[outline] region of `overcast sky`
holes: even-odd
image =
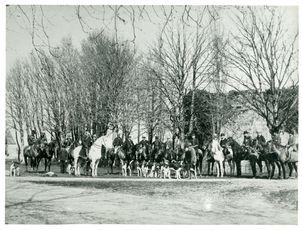
[[[47,41],[46,36],[47,35],[52,46],[58,45],[62,38],[68,36],[72,38],[73,43],[76,47],[80,47],[81,41],[87,37],[87,33],[97,29],[104,29],[109,34],[114,32],[113,12],[113,8],[100,6],[80,8],[80,15],[83,20],[81,25],[78,19],[76,6],[21,6],[21,8],[14,6],[9,6],[7,9],[7,42],[7,71],[18,58],[26,57],[32,49],[31,28],[33,16],[34,14],[37,30],[35,37],[35,43],[40,44]],[[160,29],[163,25],[164,19],[164,9],[159,6],[152,7],[148,5],[142,14],[137,13],[135,19],[135,44],[139,51],[147,51],[149,46],[155,42],[158,37]],[[129,11],[121,9],[120,18],[117,22],[117,26],[120,38],[131,41],[134,37],[132,19]],[[290,33],[297,30],[298,22],[298,7],[283,7],[284,11],[284,20]],[[221,23],[224,30],[233,30],[234,25],[229,17],[233,10],[231,7],[220,11],[221,17]],[[192,14],[200,12],[202,8],[196,6],[192,8]],[[42,18],[45,29],[45,33],[39,26],[42,22]],[[138,13],[141,8],[135,6],[133,7]],[[180,11],[178,7],[175,7],[174,12]],[[167,14],[170,7],[165,6]]]

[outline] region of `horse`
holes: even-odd
[[[113,166],[115,155],[114,156],[113,141],[117,136],[117,133],[112,130],[105,136],[102,136],[97,139],[92,145],[89,151],[89,157],[91,160],[92,177],[96,177],[97,175],[97,169],[101,158],[106,158],[108,161],[111,168],[111,173],[113,173]],[[104,145],[105,149],[105,153],[102,148]]]
[[[288,150],[289,154],[288,161],[289,171],[290,169],[289,173],[289,177],[293,176],[292,175],[293,167],[294,169],[297,177],[298,173],[297,167],[298,157],[298,150],[293,148],[294,147],[290,147]]]
[[[257,174],[256,167],[256,163],[258,164],[261,172],[262,172],[262,164],[263,156],[262,154],[260,158],[260,153],[255,148],[247,146],[242,146],[231,137],[229,137],[227,141],[228,144],[231,148],[233,152],[233,162],[235,162],[236,166],[237,173],[237,177],[241,177],[241,161],[244,160],[248,160],[250,163],[252,170],[253,177],[256,177],[256,172]],[[269,172],[269,167],[268,170]]]
[[[185,148],[185,151],[182,158],[182,163],[184,166],[184,170],[185,168],[186,173],[188,173],[190,180],[192,177],[191,171],[192,172],[194,173],[195,180],[196,178],[197,180],[196,165],[197,160],[196,153],[195,149],[191,146]]]
[[[122,174],[123,176],[127,176],[128,175],[127,173],[129,170],[129,176],[133,175],[132,174],[132,163],[133,163],[135,159],[135,155],[133,153],[133,149],[126,150],[121,146],[119,146],[115,148],[115,153],[120,161],[121,162],[122,170]]]
[[[253,145],[254,145],[254,147],[255,151],[259,154],[258,158],[256,162],[259,167],[260,171],[260,175],[262,175],[263,169],[262,163],[264,160],[267,170],[268,174],[268,178],[270,174],[270,167],[268,158],[269,158],[268,152],[266,151],[267,149],[267,143],[260,144],[258,140],[256,138]]]
[[[217,148],[217,147],[213,140],[210,144],[209,147],[210,152],[212,155],[215,161],[217,170],[217,177],[223,177],[224,169],[223,160],[224,162],[224,155],[222,151],[222,149]]]
[[[288,146],[283,146],[280,144],[279,143],[279,134],[274,134],[273,136],[272,134],[272,139],[270,143],[269,149],[271,153],[271,156],[270,163],[272,167],[272,169],[271,174],[269,178],[271,179],[273,177],[275,168],[274,164],[275,162],[279,170],[279,174],[278,178],[282,177],[280,176],[282,170],[283,178],[284,179],[286,178],[286,174],[285,165],[286,164],[288,159],[289,159],[289,153],[287,147]]]
[[[224,154],[225,160],[223,161],[224,175],[226,175],[225,166],[225,162],[227,162],[230,168],[230,175],[233,176],[234,176],[235,166],[234,158],[234,154],[232,149],[230,145],[227,143],[223,152]]]
[[[147,148],[146,146],[142,146],[138,145],[136,146],[135,157],[135,161],[137,172],[137,176],[145,176],[146,178],[146,174],[143,169],[145,169],[146,168],[145,163],[147,160]]]
[[[90,159],[85,158],[80,155],[80,153],[82,150],[82,145],[80,145],[76,147],[71,151],[71,158],[73,158],[74,164],[75,176],[79,176],[81,175],[80,170],[81,167],[85,166],[85,173],[87,173],[90,160]],[[92,173],[93,175],[93,171],[92,169]]]
[[[202,176],[202,172],[203,160],[205,156],[205,152],[200,149],[196,149],[196,153],[197,161],[196,163],[197,171],[199,171],[199,174],[201,178]]]
[[[52,144],[43,143],[42,145],[41,143],[38,149],[39,153],[37,157],[37,170],[39,165],[39,164],[42,159],[44,158],[45,160],[44,164],[45,168],[45,170],[43,171],[47,172],[47,168],[48,168],[48,172],[50,171],[51,161],[55,153],[55,146],[51,145]]]
[[[30,165],[33,170],[37,171],[38,169],[38,162],[39,148],[39,144],[37,142],[33,144],[34,145],[24,147],[23,151],[23,155],[25,163],[26,169],[26,173],[28,170],[28,164],[30,161]]]
[[[211,150],[209,148],[210,143],[206,143],[202,146],[201,150],[203,153],[205,159],[207,163],[207,176],[212,176],[213,174],[213,170],[215,161],[212,154],[211,155]]]

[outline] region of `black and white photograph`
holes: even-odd
[[[3,180],[1,189],[5,197],[3,205],[5,226],[38,225],[52,225],[63,226],[67,224],[86,225],[152,225],[156,226],[177,225],[290,225],[298,228],[299,56],[299,1],[284,1],[276,5],[271,1],[263,1],[255,5],[250,1],[214,4],[210,1],[201,1],[198,5],[183,1],[171,3],[161,1],[137,2],[68,1],[24,3],[7,1],[1,5],[5,14],[2,69],[3,126],[2,163]]]

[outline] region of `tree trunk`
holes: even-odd
[[[141,142],[140,141],[140,119],[138,119],[138,135],[137,140],[138,142],[137,143]]]
[[[18,159],[20,163],[22,160],[22,163],[24,159],[23,158],[23,154],[21,154],[24,148],[24,131],[22,126],[20,129],[20,139],[21,143],[20,148],[20,153],[18,155]]]
[[[194,64],[193,67],[193,72],[192,89],[192,97],[191,102],[190,115],[189,132],[191,134],[192,134],[194,127],[195,116],[194,115],[195,100],[196,88],[196,64]]]
[[[190,118],[189,131],[190,134],[192,134],[194,127],[194,123],[195,119],[194,112],[195,96],[196,92],[195,94],[195,89],[193,89],[192,94],[191,106],[190,111],[190,116],[191,114]]]

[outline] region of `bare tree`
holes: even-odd
[[[272,134],[278,131],[283,124],[293,115],[293,109],[297,104],[298,99],[297,94],[298,80],[297,65],[297,42],[298,34],[296,30],[293,35],[287,31],[280,10],[276,7],[248,7],[244,10],[239,8],[235,17],[238,33],[233,35],[227,56],[232,69],[226,73],[232,81],[229,85],[238,91],[251,108],[266,120],[268,128]],[[286,103],[283,99],[287,87],[293,89],[291,95],[287,95]]]
[[[15,65],[11,70],[9,75],[7,79],[7,97],[6,101],[7,105],[7,115],[8,115],[7,119],[11,119],[12,126],[9,128],[13,128],[15,131],[15,138],[18,148],[18,160],[22,162],[23,156],[22,152],[24,147],[24,119],[26,106],[25,102],[26,100],[25,95],[23,90],[24,86],[24,79],[22,63],[18,60]]]
[[[152,60],[154,65],[151,69],[151,73],[157,78],[158,84],[158,88],[161,92],[163,96],[163,101],[167,109],[170,113],[171,120],[175,125],[174,132],[178,129],[183,140],[186,125],[190,125],[190,131],[193,131],[195,90],[208,80],[212,57],[210,46],[210,42],[207,38],[207,34],[210,21],[203,22],[205,11],[202,10],[196,14],[194,19],[190,13],[190,8],[185,6],[179,20],[173,23],[169,23],[173,14],[173,8],[171,8],[170,13],[166,13],[166,23],[163,27],[162,32],[157,45],[152,51]],[[192,88],[193,93],[191,107],[191,117],[190,124],[186,124],[184,117],[184,98],[188,91],[189,84]],[[188,19],[194,22],[194,31],[189,25]]]

